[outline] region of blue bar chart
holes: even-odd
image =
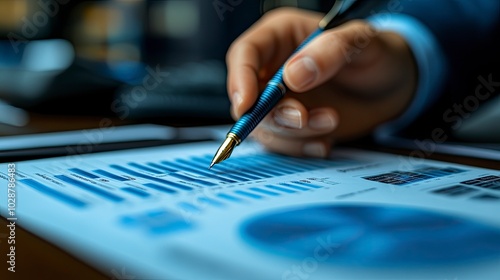
[[[68,187],[59,190],[49,183],[34,179],[21,180],[22,183],[59,201],[75,207],[81,207],[94,204],[103,201],[111,203],[120,203],[128,200],[147,199],[160,195],[173,195],[216,187],[263,181],[273,178],[351,164],[356,162],[349,159],[319,160],[321,159],[303,159],[267,154],[249,155],[232,158],[223,164],[211,169],[207,168],[210,163],[211,155],[204,155],[164,160],[140,161],[130,161],[86,166],[70,167],[58,173],[50,172],[44,176],[54,182],[58,182]],[[220,191],[213,197],[201,196],[197,198],[199,203],[214,207],[225,207],[227,203],[246,203],[253,200],[259,200],[318,189],[323,187],[306,181],[294,181],[277,184],[267,184],[257,187],[253,186],[243,187],[233,191]],[[177,206],[184,211],[196,212],[196,207],[185,203],[181,203]],[[70,193],[74,187],[85,194],[82,198],[78,192]]]
[[[306,279],[289,273],[297,267],[302,271],[318,269],[308,275],[312,279],[330,279],[333,274],[340,279],[401,279],[409,275],[416,279],[441,278],[467,274],[480,279],[496,279],[500,257],[500,223],[498,219],[500,196],[500,171],[452,163],[426,160],[406,162],[400,156],[336,146],[330,159],[298,158],[268,153],[258,145],[240,145],[229,159],[208,169],[218,143],[207,142],[172,145],[27,161],[16,163],[15,210],[10,191],[0,192],[2,216],[8,219],[14,211],[21,226],[69,252],[77,252],[76,257],[112,271],[120,260],[130,272],[145,270],[144,274],[130,274],[145,279],[208,279],[204,265],[214,273],[210,280],[239,279],[242,272],[249,275],[246,279]],[[0,168],[0,181],[9,183],[8,164]],[[391,272],[379,278],[375,271]],[[224,274],[227,266],[235,273]],[[103,255],[110,263],[100,262]],[[345,274],[346,268],[354,273]],[[422,274],[409,274],[418,271]]]

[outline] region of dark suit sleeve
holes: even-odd
[[[500,10],[500,1],[493,0],[404,0],[401,2],[402,8],[401,13],[409,15],[416,18],[429,28],[439,43],[450,67],[450,72],[454,73],[456,68],[475,67],[490,62],[494,55],[498,57],[499,38]]]
[[[411,17],[423,24],[433,37],[442,57],[443,65],[440,76],[442,86],[435,96],[433,103],[429,103],[412,124],[404,131],[406,135],[415,138],[427,135],[435,128],[443,128],[450,136],[463,119],[470,116],[483,103],[488,101],[498,95],[500,79],[499,71],[500,61],[499,57],[500,49],[500,0],[396,0],[378,1],[376,6],[371,5],[363,10],[363,5],[371,1],[358,0],[359,13],[365,13],[352,16],[359,18],[368,18],[377,15],[395,16],[400,15]]]

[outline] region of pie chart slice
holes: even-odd
[[[417,208],[397,207],[381,205],[327,204],[288,209],[278,211],[253,217],[242,224],[241,229],[243,238],[252,245],[268,253],[276,254],[288,258],[302,259],[317,256],[323,263],[360,266],[391,267],[431,266],[464,263],[500,258],[500,228],[481,223],[465,218]]]

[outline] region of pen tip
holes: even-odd
[[[216,164],[221,162],[230,157],[231,154],[233,150],[238,143],[233,137],[227,137],[220,147],[214,156],[214,157],[209,168],[209,169],[213,167]]]

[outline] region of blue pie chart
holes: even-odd
[[[252,246],[269,253],[300,260],[310,257],[319,258],[321,262],[341,265],[381,267],[404,267],[450,265],[487,260],[500,259],[500,228],[485,224],[466,218],[445,213],[416,208],[381,205],[345,204],[322,204],[281,210],[252,217],[241,225],[241,236]]]

